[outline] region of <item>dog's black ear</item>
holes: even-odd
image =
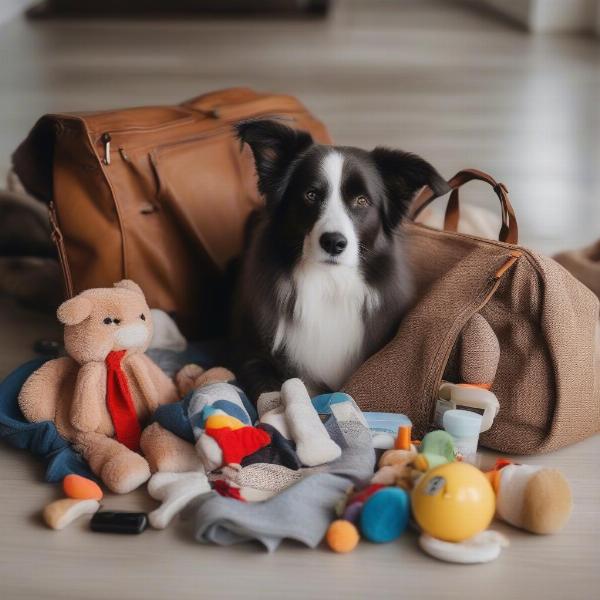
[[[376,147],[371,154],[384,181],[388,198],[388,205],[385,210],[385,224],[389,230],[393,230],[399,223],[401,219],[406,213],[416,192],[426,185],[432,189],[436,196],[446,194],[450,189],[446,181],[431,164],[414,154],[382,147]]]
[[[285,184],[285,178],[288,168],[294,159],[314,143],[310,133],[293,129],[275,121],[267,120],[255,120],[238,123],[235,128],[238,137],[242,143],[248,144],[252,151],[256,166],[259,190],[265,197],[268,202],[281,193]]]

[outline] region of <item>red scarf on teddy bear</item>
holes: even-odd
[[[121,365],[121,362],[127,350],[109,352],[105,360],[107,371],[106,404],[114,426],[116,440],[134,451],[139,451],[141,428],[129,387],[126,374]]]

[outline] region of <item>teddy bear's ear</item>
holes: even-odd
[[[90,316],[93,306],[92,301],[83,296],[79,295],[62,303],[57,310],[57,317],[60,322],[65,325],[77,325]]]
[[[115,283],[113,287],[118,288],[126,289],[136,293],[144,297],[144,293],[140,286],[132,280],[125,279]]]

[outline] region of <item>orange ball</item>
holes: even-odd
[[[338,553],[344,553],[351,552],[357,545],[361,538],[355,525],[349,521],[341,519],[333,522],[327,531],[326,538],[327,543],[331,550]]]
[[[75,499],[91,499],[99,501],[103,498],[103,493],[101,489],[94,481],[82,476],[74,474],[68,474],[63,480],[63,491],[67,497]]]

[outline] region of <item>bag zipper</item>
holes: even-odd
[[[200,133],[186,138],[166,142],[155,147],[155,150],[160,151],[175,146],[182,145],[215,136],[221,135],[230,131],[231,129],[231,125],[226,125],[207,132]],[[252,119],[265,118],[281,121],[286,121],[292,124],[298,120],[295,117],[277,114],[264,114],[250,117],[246,120],[251,121]]]
[[[150,133],[189,123],[194,121],[193,115],[189,115],[177,119],[150,126],[138,126],[134,125],[118,129],[102,132],[95,138],[96,142],[101,141],[106,134],[113,135],[117,135],[135,132],[142,133]]]
[[[97,140],[102,144],[103,151],[102,162],[105,166],[111,165],[111,143],[113,140],[113,136],[124,134],[134,131],[146,133],[152,133],[171,126],[179,125],[183,121],[179,121],[174,123],[164,124],[160,126],[145,128],[130,128],[103,132]],[[217,135],[229,129],[231,125],[231,120],[226,120],[227,124],[207,132],[201,133],[190,137],[159,145],[157,149],[185,143]],[[268,118],[280,121],[296,122],[297,119],[287,114],[273,113],[258,113],[250,116],[245,120],[264,118]],[[208,118],[219,119],[220,115],[217,108],[204,111],[198,110],[196,111],[205,114]],[[125,151],[123,147],[119,146],[118,150],[123,154]],[[192,121],[191,117],[185,121],[185,123]]]

